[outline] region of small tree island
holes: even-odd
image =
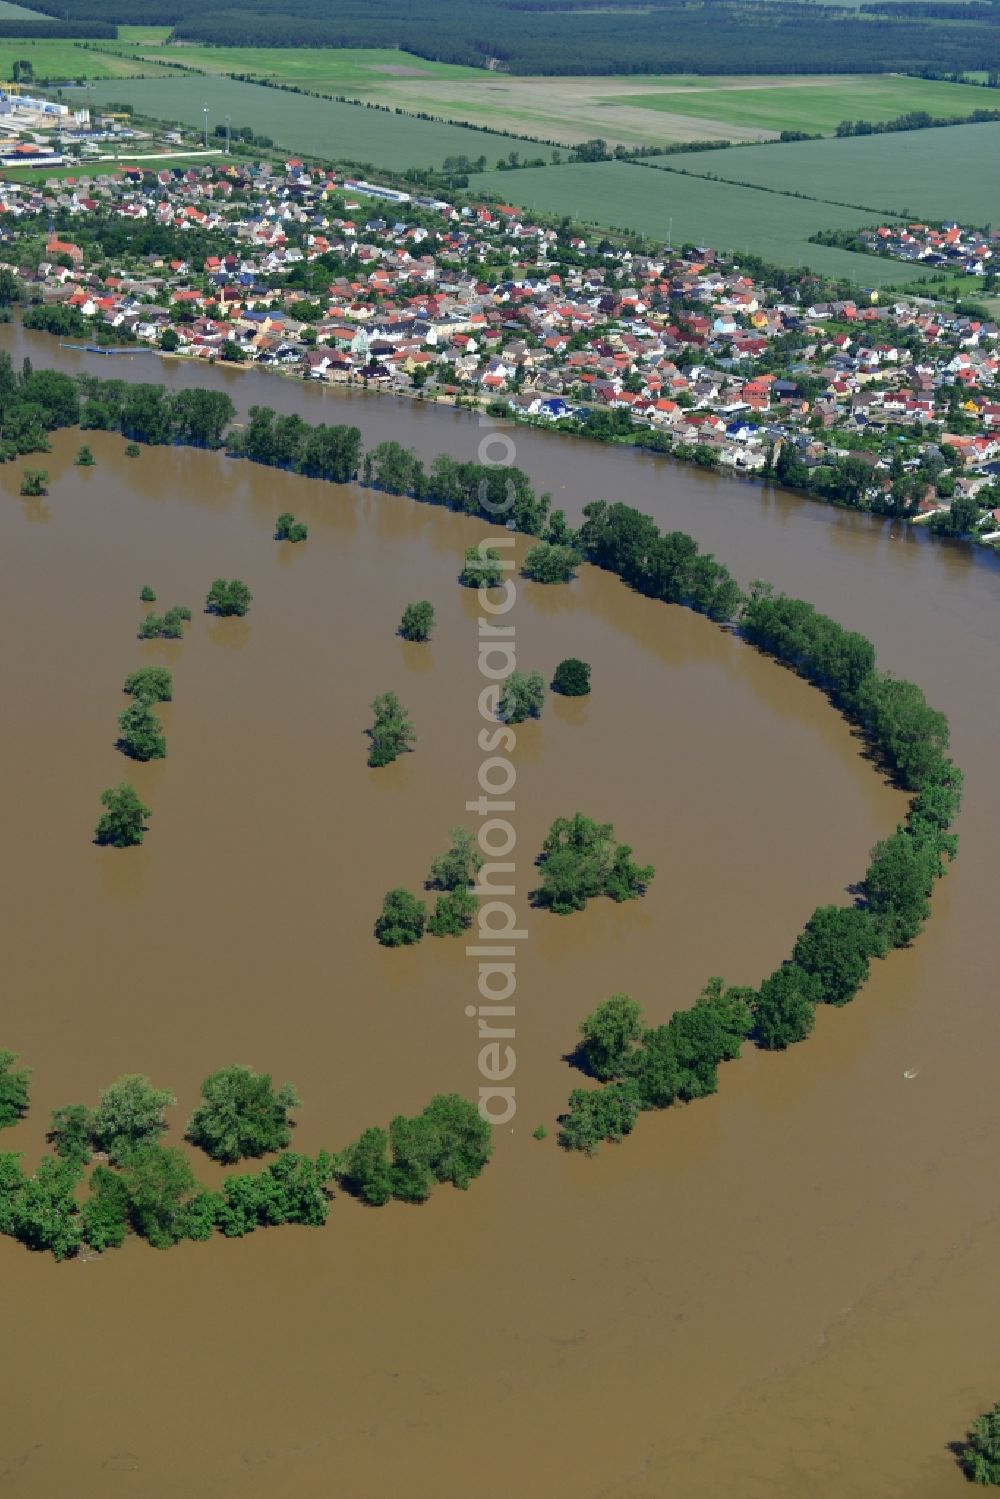
[[[515,670],[505,679],[499,700],[499,717],[506,724],[520,724],[530,717],[537,718],[541,716],[545,693],[544,679],[538,671],[527,674]]]
[[[369,767],[380,768],[390,764],[403,753],[411,751],[416,740],[414,727],[394,692],[390,691],[376,697],[372,705],[375,718],[373,726],[367,731],[371,740],[368,761]]]
[[[464,586],[472,588],[484,588],[499,587],[503,579],[504,568],[500,550],[486,546],[484,547],[471,547],[466,550],[463,569],[460,575],[460,581]]]
[[[429,601],[423,600],[408,605],[404,611],[399,628],[399,634],[405,639],[412,642],[427,642],[434,624],[435,610]]]
[[[382,911],[375,923],[375,936],[381,945],[393,947],[418,943],[423,936],[427,918],[426,904],[404,889],[398,887],[389,891],[384,898]]]
[[[552,690],[562,695],[575,697],[588,695],[591,690],[590,674],[591,669],[588,664],[577,658],[566,658],[558,664],[551,683]]]
[[[140,845],[143,841],[145,830],[145,819],[151,815],[151,810],[142,803],[133,786],[123,781],[118,787],[105,790],[100,797],[106,810],[99,820],[95,833],[95,840],[100,845],[122,848]]]
[[[124,692],[135,697],[144,699],[148,702],[168,702],[172,700],[172,674],[166,667],[144,666],[130,673],[126,678],[123,687]]]
[[[213,581],[206,599],[206,611],[222,617],[238,616],[243,618],[247,613],[253,596],[246,584],[237,579],[229,580],[218,578]]]
[[[638,866],[631,860],[631,846],[615,843],[612,824],[598,824],[578,812],[572,819],[560,818],[553,823],[538,860],[542,873],[541,887],[533,893],[535,903],[562,915],[584,909],[587,899],[604,894],[619,902],[643,895],[655,872],[652,866]]]
[[[41,469],[36,470],[27,469],[23,471],[20,486],[20,496],[25,497],[39,497],[48,494],[48,471]]]
[[[287,540],[293,543],[301,542],[307,539],[309,529],[305,523],[297,522],[293,514],[289,512],[284,512],[277,518],[274,536],[275,540]]]

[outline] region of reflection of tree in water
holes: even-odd
[[[51,509],[40,497],[22,499],[22,514],[24,519],[30,523],[43,524],[48,524],[51,519]]]
[[[246,618],[231,617],[223,619],[213,619],[208,628],[208,638],[212,644],[232,650],[241,650],[250,642],[250,623]]]
[[[399,642],[403,663],[407,670],[416,674],[426,674],[433,668],[433,654],[426,646],[401,640]]]

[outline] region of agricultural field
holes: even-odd
[[[155,64],[176,63],[208,73],[227,74],[249,74],[336,93],[357,93],[375,97],[385,84],[389,91],[380,102],[396,103],[390,96],[393,80],[413,78],[432,83],[437,80],[475,80],[490,77],[482,70],[431,61],[396,49],[215,47],[190,43],[163,45],[169,30],[119,27],[119,43],[100,43],[136,60]],[[120,44],[131,43],[127,49]]]
[[[37,81],[85,78],[102,79],[135,75],[152,70],[128,57],[94,51],[94,43],[87,46],[63,39],[0,38],[0,79],[10,79],[13,62],[20,59],[29,60]]]
[[[39,12],[15,3],[10,0],[0,0],[0,19],[9,20],[34,20],[39,21],[52,19]]]
[[[680,165],[692,175],[723,178],[788,193],[806,193],[825,200],[861,205],[875,215],[886,211],[938,221],[952,219],[976,225],[1000,223],[1000,122],[873,136],[729,149],[691,156],[663,158],[663,166],[671,170]]]
[[[918,108],[936,116],[960,115],[997,102],[997,95],[975,87],[893,75],[732,76],[658,75],[582,77],[529,77],[434,62],[395,49],[217,47],[186,43],[165,45],[166,28],[122,27],[119,41],[79,48],[68,71],[99,77],[131,72],[154,73],[167,62],[214,74],[247,74],[424,113],[569,145],[599,134],[612,145],[655,146],[700,139],[743,141],[771,139],[787,128],[830,134],[844,118],[880,121]]]
[[[979,108],[1000,107],[1000,92],[987,92],[979,87],[900,76],[865,75],[852,77],[804,77],[780,79],[727,79],[667,81],[653,93],[629,93],[607,101],[601,108],[622,104],[670,113],[676,113],[775,132],[792,129],[831,135],[842,120],[884,121],[912,111],[923,111],[936,118],[966,115]]]
[[[830,276],[847,278],[862,286],[902,285],[924,278],[922,271],[890,261],[809,243],[809,236],[820,229],[859,227],[872,219],[866,213],[815,202],[622,163],[609,162],[483,173],[470,179],[471,190],[496,195],[502,201],[607,227],[634,230],[659,239],[709,245],[720,250],[748,251],[781,266],[805,265]]]
[[[171,34],[172,26],[118,25],[118,40],[126,42],[147,45],[158,45],[164,43]]]
[[[203,106],[208,101],[210,131],[228,112],[234,129],[249,125],[257,133],[270,135],[278,147],[327,159],[374,164],[391,171],[441,165],[446,157],[464,154],[474,158],[484,156],[490,165],[509,154],[511,143],[503,138],[449,124],[415,120],[387,112],[220,78],[178,75],[170,77],[99,84],[86,92],[89,104],[123,103],[152,118],[201,127]]]

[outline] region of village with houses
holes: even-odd
[[[1000,542],[1000,352],[997,325],[975,310],[944,312],[928,300],[896,294],[830,298],[822,282],[806,274],[779,286],[705,247],[633,249],[571,225],[539,223],[515,207],[416,196],[292,161],[280,163],[228,160],[186,167],[120,168],[103,173],[0,184],[0,260],[20,278],[25,324],[87,347],[145,346],[172,357],[255,365],[312,381],[364,386],[431,401],[480,406],[514,419],[671,453],[707,468],[768,475],[827,500],[929,524],[943,534]],[[914,246],[939,245],[939,232],[910,225]],[[993,246],[970,238],[961,250],[985,260]]]

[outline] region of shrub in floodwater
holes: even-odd
[[[126,677],[123,687],[125,693],[138,698],[143,698],[150,702],[166,702],[172,700],[172,674],[166,667],[145,666],[134,671]]]
[[[405,639],[414,642],[426,642],[434,625],[435,612],[429,601],[423,600],[407,606],[403,614],[398,633]]]
[[[591,669],[588,664],[577,658],[565,658],[557,667],[552,680],[552,689],[558,693],[568,696],[581,696],[589,694],[591,689],[590,676]]]
[[[228,580],[218,578],[212,583],[206,599],[206,611],[224,617],[246,615],[252,600],[252,595],[247,585],[238,579]]]
[[[49,475],[47,470],[35,470],[27,469],[23,472],[20,487],[20,493],[22,497],[37,497],[46,495]]]
[[[424,933],[427,917],[426,904],[404,889],[398,887],[389,891],[384,898],[382,911],[375,923],[375,936],[381,945],[391,946],[410,945],[420,941]]]
[[[106,809],[100,819],[95,832],[96,841],[102,845],[123,848],[141,844],[144,837],[146,818],[151,815],[151,810],[142,803],[135,790],[129,783],[123,782],[117,788],[107,789],[102,793],[101,800]]]

